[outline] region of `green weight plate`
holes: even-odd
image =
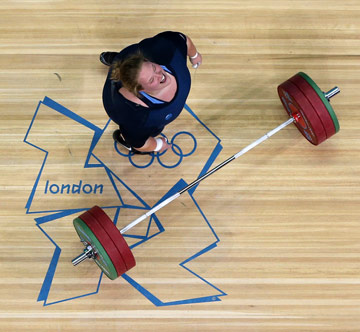
[[[334,123],[336,132],[338,132],[340,128],[340,126],[336,115],[331,105],[320,88],[317,85],[308,75],[302,72],[299,72],[298,75],[302,76],[311,86],[315,91],[322,101],[329,113]]]
[[[117,278],[118,276],[117,272],[110,258],[103,247],[97,239],[89,227],[79,218],[74,218],[73,223],[74,227],[81,241],[85,242],[93,247],[96,252],[95,262],[99,267],[106,275],[109,278],[113,280]]]
[[[103,247],[110,258],[117,272],[118,276],[124,274],[127,270],[127,269],[122,256],[119,252],[109,236],[97,220],[89,211],[86,211],[80,215],[79,218],[84,221],[96,237],[97,239]]]

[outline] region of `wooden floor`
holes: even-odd
[[[128,1],[94,0],[20,1],[2,0],[0,4],[0,147],[1,151],[0,232],[0,331],[245,331],[270,332],[360,331],[360,4],[359,0],[329,1],[271,0]],[[131,161],[117,152],[110,136],[116,126],[108,120],[102,105],[101,93],[107,70],[97,59],[102,51],[116,50],[165,30],[182,31],[190,36],[203,56],[203,65],[197,70],[191,68],[192,88],[187,103],[188,109],[163,132],[170,138],[177,135],[176,143],[184,156],[177,167],[179,156],[172,152],[143,169],[150,159],[138,155]],[[288,119],[277,95],[277,86],[299,71],[305,71],[324,91],[338,85],[342,92],[331,100],[342,129],[319,146],[310,145],[292,125],[202,182],[193,192],[185,194],[158,212],[155,219],[136,226],[126,239],[132,247],[138,265],[124,276],[111,282],[92,261],[73,267],[70,260],[83,251],[71,221],[84,210],[96,205],[104,207],[120,228],[138,217],[167,194],[194,180],[205,167],[219,163]],[[74,192],[66,192],[67,184]]]

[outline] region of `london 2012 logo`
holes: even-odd
[[[78,252],[81,245],[72,224],[72,220],[80,214],[95,205],[101,206],[119,228],[130,215],[139,212],[144,213],[163,200],[177,192],[187,185],[186,181],[178,176],[183,168],[195,167],[199,177],[208,171],[222,149],[219,138],[207,127],[187,105],[181,115],[191,124],[191,128],[196,127],[196,135],[206,139],[198,140],[192,133],[185,131],[173,131],[167,139],[172,142],[172,150],[165,154],[153,154],[137,160],[131,154],[122,152],[111,138],[111,122],[106,119],[100,126],[49,98],[45,97],[38,105],[24,139],[34,149],[39,165],[39,171],[34,175],[35,181],[25,206],[26,214],[34,216],[35,225],[49,241],[48,257],[49,263],[37,300],[42,301],[44,306],[56,304],[100,293],[104,274],[93,264],[85,264],[80,267],[72,267],[71,260]],[[125,282],[157,306],[164,306],[217,301],[226,294],[207,280],[203,270],[196,265],[197,259],[217,247],[220,240],[207,217],[194,197],[196,186],[187,192],[184,203],[187,211],[191,212],[191,219],[186,217],[186,211],[179,211],[179,218],[171,221],[174,228],[183,227],[183,237],[176,242],[176,237],[172,237],[172,246],[166,249],[167,255],[179,258],[175,264],[173,259],[165,263],[159,258],[162,263],[164,276],[159,277],[156,265],[152,266],[147,265],[146,270],[140,264],[112,282],[120,289]],[[148,249],[148,245],[163,247],[164,239],[172,235],[166,219],[160,213],[156,213],[139,229],[124,235],[134,255],[143,255]],[[174,182],[157,202],[148,203],[143,191],[138,189],[138,183],[147,184],[152,171],[161,179],[164,171],[173,178]],[[158,285],[143,282],[145,277],[154,280],[160,277]],[[191,277],[196,285],[195,297],[193,286],[188,281]],[[199,241],[199,230],[201,230],[201,241]]]

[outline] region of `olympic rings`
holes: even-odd
[[[141,168],[146,168],[150,166],[153,162],[155,157],[154,154],[154,153],[149,154],[149,156],[151,156],[149,163],[144,165],[138,165],[133,162],[132,157],[135,154],[132,152],[128,152],[128,154],[125,154],[121,152],[118,148],[118,145],[115,140],[114,143],[114,145],[116,152],[120,155],[124,157],[128,157],[129,161],[134,167]]]
[[[194,146],[192,150],[188,153],[186,154],[182,154],[183,157],[186,157],[192,155],[195,151],[197,147],[197,142],[195,138],[191,133],[183,131],[182,131],[175,134],[172,139],[172,143],[174,146],[174,142],[176,137],[182,134],[188,135],[192,138],[194,142]],[[173,148],[173,152],[176,154],[177,154],[174,149]]]
[[[165,168],[174,168],[178,166],[182,161],[183,160],[183,156],[181,148],[177,145],[173,143],[172,144],[172,150],[176,155],[180,156],[178,162],[171,166],[172,165],[165,165],[162,161],[161,163],[160,157],[165,154],[168,150],[164,151],[161,153],[157,153],[157,156],[156,156],[159,163],[159,164]],[[180,152],[178,153],[175,152],[174,147],[178,147],[176,148],[179,149]]]
[[[149,163],[144,165],[139,165],[135,164],[133,160],[132,161],[132,156],[135,155],[133,152],[129,152],[128,156],[129,160],[129,161],[134,167],[139,168],[146,168],[150,166],[153,162],[155,157],[154,153],[152,153],[148,155],[146,155],[151,157]]]
[[[177,133],[172,137],[171,142],[172,148],[159,153],[160,152],[153,152],[148,155],[146,155],[151,157],[149,162],[144,165],[139,165],[134,162],[133,158],[134,154],[133,152],[129,152],[126,154],[121,152],[118,147],[118,143],[114,142],[114,147],[116,151],[120,156],[127,157],[132,165],[137,168],[145,168],[149,167],[153,163],[156,158],[161,166],[165,168],[174,168],[180,165],[184,157],[188,157],[194,153],[197,147],[197,142],[195,137],[190,132],[182,131]],[[190,136],[193,140],[193,147],[190,152],[184,154],[183,151],[178,144],[175,144],[175,139],[180,135],[186,135]],[[160,158],[165,154],[170,152],[171,150],[175,155],[179,156],[179,160],[175,164],[171,165],[166,165]],[[166,137],[165,135],[161,133],[161,136]]]

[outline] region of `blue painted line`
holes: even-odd
[[[124,238],[126,235],[126,237],[131,238],[143,240],[147,240],[147,236],[146,235],[144,236],[140,235],[128,234],[123,234]]]
[[[118,207],[116,210],[113,222],[116,227],[117,223],[120,213],[121,208]]]
[[[159,204],[163,201],[175,194],[182,190],[183,188],[187,186],[187,184],[183,179],[179,179],[177,183],[153,206],[155,206]]]
[[[44,168],[48,155],[48,154],[46,151],[44,159],[37,177],[33,186],[33,188],[30,194],[26,204],[25,207],[27,213],[29,212],[33,199],[35,195],[38,184],[41,177],[42,172]],[[38,149],[41,150],[43,149]],[[32,145],[31,143],[30,145]]]
[[[205,215],[197,202],[192,195],[190,195],[195,205],[198,209],[208,226],[212,232],[216,239],[216,243],[219,242],[220,242],[220,240],[210,223]]]
[[[189,272],[213,288],[220,292],[220,296],[226,295],[226,293],[225,293],[215,286],[202,277],[185,266],[185,264],[195,259],[200,256],[217,247],[216,243],[214,243],[210,245],[202,250],[198,253],[189,258],[180,264],[180,266],[181,266]]]
[[[135,243],[130,246],[129,245],[130,249],[133,249],[146,242],[155,237],[163,232],[164,231],[160,231],[156,233],[155,233],[149,237],[149,236],[140,241]],[[131,235],[127,234],[123,234],[124,237],[131,237]]]
[[[89,296],[97,294],[99,291],[102,278],[103,273],[102,271],[99,278],[98,285],[96,291],[92,292],[77,296],[61,300],[48,303],[45,300],[44,305],[44,306],[48,306],[56,304],[73,300]]]
[[[96,159],[99,161],[99,160],[92,152],[95,148],[103,133],[104,132],[95,132],[90,146],[88,154],[85,161],[85,165],[84,168],[96,168],[101,167],[103,166],[102,162],[101,164],[90,164],[89,161],[91,157],[95,158]]]
[[[221,293],[216,296],[223,296],[227,295],[226,293],[222,291],[218,288],[203,278],[199,275],[195,273],[191,270],[185,266],[183,265],[181,265],[183,268],[187,270],[187,271],[195,276],[210,286]],[[210,250],[213,248],[209,249]]]
[[[151,293],[143,287],[133,279],[126,274],[123,274],[122,277],[124,279],[130,284],[143,295],[147,298],[154,304],[157,306],[161,305],[162,302],[156,297]]]
[[[210,168],[213,163],[220,153],[222,149],[222,146],[219,141],[212,153],[205,165],[200,173],[198,177],[199,178],[205,174]],[[187,191],[192,195],[194,193],[198,186],[201,182],[199,182],[199,183]]]
[[[27,213],[29,211],[33,198],[36,192],[37,186],[39,182],[41,175],[42,172],[47,159],[48,153],[46,150],[42,149],[31,143],[27,141],[29,133],[32,127],[42,102],[40,101],[35,112],[31,122],[25,136],[23,141],[27,144],[45,153],[45,156],[39,172],[34,184],[32,190],[25,206],[25,209],[27,209]]]
[[[115,181],[111,174],[111,173],[109,169],[105,168],[105,170],[111,183],[112,183],[114,190],[115,190],[118,197],[122,205],[124,205],[125,204],[119,191],[115,183]]]
[[[98,292],[99,291],[94,291],[96,292],[93,292],[85,294],[78,296],[65,299],[52,302],[47,303],[46,301],[44,304],[44,306],[48,306],[61,303],[69,301],[74,300],[88,296],[97,294]]]
[[[208,246],[192,256],[187,259],[181,263],[179,264],[182,265],[183,265],[207,252],[210,250],[211,250],[218,246],[217,245],[216,243],[217,242],[213,243]]]
[[[61,250],[57,245],[39,225],[38,227],[45,235],[55,246],[55,248],[54,253],[47,272],[41,289],[38,297],[38,301],[46,301],[49,292],[51,287],[52,281],[54,277],[57,264],[60,256]]]
[[[148,210],[148,208],[139,206],[132,205],[126,204],[125,204],[121,206],[121,208],[125,208],[139,210]]]
[[[68,210],[59,209],[57,210],[43,210],[31,211],[26,214],[33,214],[48,213],[54,213],[54,212],[56,213],[66,211]],[[82,208],[80,209],[78,210],[83,210],[86,208]],[[73,209],[76,210],[77,210],[77,209]]]
[[[122,180],[114,173],[107,167],[105,167],[109,176],[109,178],[116,178],[131,194],[146,208],[150,208],[150,206],[138,195]]]
[[[185,187],[187,186],[187,183],[182,179],[180,179],[161,199],[155,204],[154,205],[152,208],[156,206],[168,198],[172,196],[180,191]],[[163,226],[160,222],[158,218],[157,219],[156,214],[153,214],[151,217],[156,224],[160,232],[160,233],[166,230],[164,228]]]
[[[152,223],[153,219],[154,218],[150,218],[150,220],[148,224],[147,230],[146,231],[146,235],[145,235],[147,239],[150,233]]]
[[[204,303],[211,302],[222,301],[217,297],[219,296],[206,296],[208,297],[203,297],[185,300],[169,302],[162,303],[162,304],[158,306],[171,306],[180,305],[191,304]]]
[[[110,119],[109,119],[104,128],[101,131],[100,129],[95,131],[93,139],[91,143],[87,157],[85,163],[85,168],[105,167],[105,165],[97,156],[93,154],[93,150],[94,150],[97,144],[101,138],[106,129],[111,121]],[[99,164],[93,164],[89,163],[91,156],[99,162]]]
[[[158,229],[160,233],[164,232],[165,230],[163,226],[156,215],[152,215],[150,220],[155,222],[156,226]]]
[[[43,224],[58,219],[77,213],[88,210],[88,208],[84,208],[82,209],[77,209],[63,210],[59,212],[41,217],[37,218],[35,218],[37,225]],[[53,211],[47,211],[50,212],[55,212]],[[42,212],[36,212],[39,213],[44,213]]]
[[[224,293],[220,295],[215,295],[197,298],[183,300],[167,302],[163,302],[142,286],[133,279],[126,274],[125,274],[121,276],[124,279],[130,284],[138,291],[144,296],[152,303],[156,306],[160,307],[165,306],[179,305],[188,304],[202,303],[209,302],[220,301],[219,296],[227,295]]]
[[[28,129],[26,133],[24,138],[24,142],[27,142],[27,138],[30,131],[32,127],[37,114],[40,107],[42,103],[40,100],[36,109],[33,117],[30,124]]]
[[[220,140],[218,136],[214,134],[214,132],[209,129],[199,118],[191,109],[186,103],[184,106],[184,107],[196,120],[204,126],[204,128],[206,128],[219,142]]]
[[[101,160],[95,155],[90,152],[90,149],[85,163],[84,168],[96,168],[105,167],[105,166]],[[92,163],[89,162],[89,161],[92,156],[97,162],[98,160],[98,164]]]
[[[43,104],[64,115],[92,130],[96,132],[100,131],[101,132],[103,131],[102,130],[87,120],[78,115],[70,110],[59,104],[50,98],[49,97],[45,97],[43,101]]]
[[[88,163],[91,157],[93,151],[96,145],[100,139],[104,131],[87,120],[81,117],[75,113],[61,105],[56,102],[48,97],[45,97],[43,103],[43,104],[64,115],[79,123],[84,126],[94,131],[94,135],[89,150],[85,163],[85,166],[89,168],[92,167],[99,167],[99,165],[94,165]],[[105,127],[106,128],[107,124]]]
[[[56,247],[51,261],[48,268],[43,284],[38,297],[37,301],[46,301],[51,287],[52,282],[54,277],[57,264],[60,256],[61,250],[59,247]]]
[[[133,238],[134,239],[138,239],[142,241],[135,243],[136,246],[147,241],[148,240],[154,236],[150,237],[148,236],[150,227],[152,220],[157,220],[156,216],[151,216],[150,219],[148,226],[147,231],[145,235],[133,234],[128,234],[130,233],[123,234],[123,237]],[[114,217],[114,224],[117,226],[118,221],[120,217],[120,211],[122,207],[121,207],[117,209],[117,210]],[[164,231],[164,229],[160,222],[157,225],[159,230],[160,231],[153,235],[155,236],[159,234]],[[150,209],[145,209],[148,210]]]

